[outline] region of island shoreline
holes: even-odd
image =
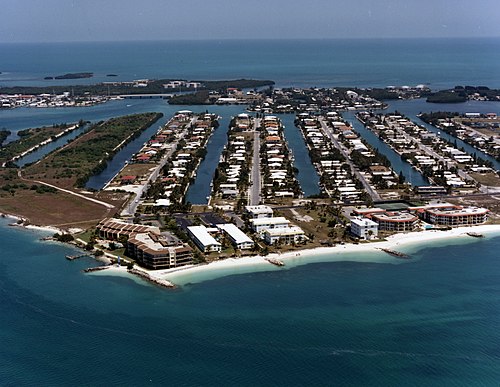
[[[160,281],[168,281],[178,287],[183,287],[190,284],[198,283],[226,276],[264,271],[277,271],[313,263],[325,263],[339,261],[357,261],[379,263],[389,263],[393,264],[412,261],[410,252],[410,259],[399,259],[380,250],[381,248],[394,250],[401,249],[408,253],[408,249],[415,247],[419,250],[426,247],[429,242],[446,241],[455,244],[458,240],[475,241],[467,232],[475,232],[494,237],[500,235],[500,225],[491,224],[466,227],[459,227],[448,230],[429,230],[396,234],[389,237],[384,241],[358,244],[345,244],[332,247],[320,247],[279,254],[275,253],[264,256],[258,255],[240,258],[229,258],[213,262],[171,269],[154,271],[141,268],[141,270]],[[132,276],[125,267],[110,266],[109,269],[90,274],[92,275],[105,275]],[[352,259],[355,253],[376,253],[385,258],[375,260],[367,259]],[[277,259],[284,263],[284,267],[275,266],[266,260],[270,258]],[[344,254],[350,254],[337,260],[332,258]]]

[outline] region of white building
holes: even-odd
[[[269,229],[284,228],[289,227],[290,221],[283,217],[274,217],[272,218],[263,218],[251,219],[250,222],[251,228],[256,232],[262,232],[265,230]]]
[[[270,206],[262,205],[256,205],[254,206],[246,206],[245,209],[250,219],[271,218],[273,217],[273,211]]]
[[[284,244],[298,243],[306,239],[304,232],[300,227],[296,226],[288,227],[269,229],[264,230],[264,242],[270,245],[280,242]]]
[[[364,218],[352,218],[351,221],[351,230],[352,234],[359,238],[367,240],[378,236],[378,224],[370,219]]]
[[[210,235],[207,228],[204,226],[188,226],[187,230],[190,237],[199,249],[203,252],[211,252],[215,251],[220,252],[221,250],[221,244]]]
[[[231,223],[221,224],[215,225],[221,230],[223,230],[233,245],[238,249],[251,249],[254,245],[254,241],[250,238],[235,225]]]

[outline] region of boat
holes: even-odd
[[[466,235],[477,238],[483,238],[484,236],[484,235],[479,233],[473,232],[467,232]]]

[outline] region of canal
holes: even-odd
[[[402,160],[401,157],[386,144],[382,141],[372,132],[364,127],[364,125],[355,118],[356,112],[354,111],[347,111],[342,114],[343,118],[352,125],[353,128],[372,146],[388,158],[394,171],[398,173],[402,172],[408,182],[413,186],[429,185],[429,181],[419,172],[407,162]]]
[[[67,134],[62,136],[46,145],[42,146],[33,152],[30,153],[16,161],[16,165],[23,168],[26,164],[33,163],[38,161],[49,153],[61,147],[67,143],[67,142],[72,140],[82,133],[88,128],[88,124],[81,127],[74,130]]]
[[[211,183],[223,149],[227,142],[227,134],[232,117],[240,113],[245,112],[245,106],[232,105],[222,106],[209,106],[209,112],[217,114],[221,117],[219,121],[219,126],[214,132],[209,140],[206,148],[207,152],[205,159],[201,163],[197,171],[195,180],[189,187],[186,197],[186,202],[193,204],[207,204],[211,191]],[[197,111],[192,109],[190,110]]]
[[[440,104],[428,103],[423,99],[416,99],[414,100],[407,100],[385,101],[389,103],[388,112],[397,111],[403,114],[416,123],[439,135],[442,138],[452,143],[456,141],[458,148],[462,148],[471,155],[475,154],[481,158],[492,162],[495,169],[500,171],[500,162],[493,157],[488,155],[480,150],[453,136],[433,126],[426,123],[416,116],[423,111],[427,113],[440,111],[464,113],[480,113],[484,114],[493,112],[500,115],[500,102],[480,101],[468,101],[464,103],[450,104]]]
[[[295,114],[277,114],[276,116],[280,118],[284,125],[284,135],[293,154],[294,158],[294,165],[298,171],[297,176],[296,176],[303,191],[305,197],[320,194],[319,181],[319,177],[316,170],[311,162],[306,144],[299,128],[296,127],[294,122],[295,118]]]

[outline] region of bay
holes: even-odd
[[[500,377],[500,262],[496,253],[500,248],[500,237],[437,242],[411,250],[412,261],[398,260],[375,254],[337,262],[313,263],[292,268],[235,275],[193,283],[171,292],[129,278],[85,275],[80,270],[95,264],[89,258],[69,262],[63,257],[76,251],[66,246],[37,240],[43,233],[8,227],[8,219],[0,219],[0,385],[318,385],[363,386],[413,385],[496,386]],[[118,73],[116,80],[161,77],[211,79],[249,77],[276,80],[278,86],[378,86],[427,83],[434,89],[464,84],[500,87],[500,39],[405,39],[397,40],[156,42],[23,45],[0,45],[0,85],[48,85],[43,76],[93,70],[95,77],[81,83],[108,80],[106,73]],[[80,109],[20,109],[0,111],[0,125],[13,131],[61,122],[96,121],[130,113],[160,110],[167,118],[178,109],[161,100],[126,100]],[[390,107],[409,115],[446,108],[421,101],[392,101]],[[498,112],[498,104],[468,104],[449,106],[451,110]],[[221,107],[217,113],[229,118],[235,111]],[[213,164],[207,160],[205,187]],[[226,128],[220,126],[221,141]]]

